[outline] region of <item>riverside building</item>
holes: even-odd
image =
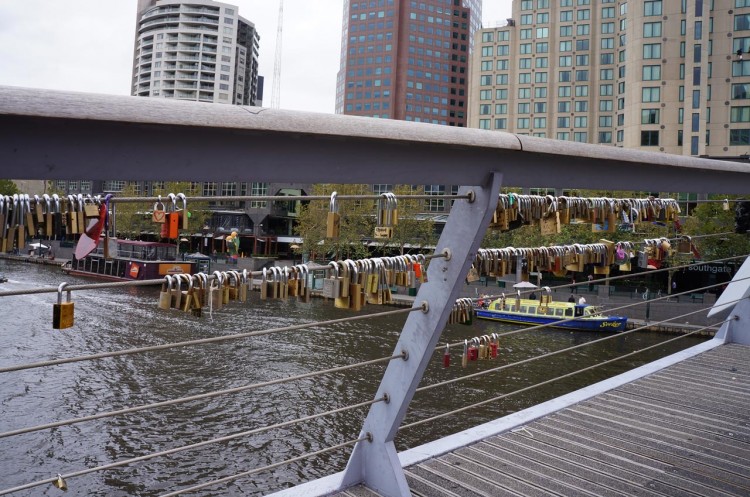
[[[337,76],[336,113],[466,127],[468,91],[468,69],[473,33],[480,28],[482,0],[344,0],[340,71]]]
[[[686,155],[747,160],[750,145],[750,0],[650,0],[635,2],[608,0],[513,0],[512,18],[502,25],[477,30],[471,68],[469,126],[542,137]]]
[[[258,70],[259,36],[253,23],[239,16],[237,6],[208,0],[138,0],[132,87],[131,95],[242,105],[255,105],[258,92]]]

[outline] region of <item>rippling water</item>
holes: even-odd
[[[209,344],[0,374],[0,432],[275,379],[391,355],[406,317],[401,315]],[[372,399],[385,369],[384,364],[182,404],[0,439],[0,490],[35,481],[253,429]],[[52,330],[52,294],[0,298],[0,367],[251,331],[350,316],[349,312],[317,299],[307,304],[292,299],[260,301],[256,292],[245,305],[234,302],[209,316],[205,310],[202,318],[157,308],[158,288],[135,288],[74,292],[75,327],[65,330]],[[361,409],[117,468],[68,479],[69,495],[93,496],[153,496],[243,472],[356,438],[367,410]],[[554,357],[416,394],[404,423],[411,422],[484,400],[671,338],[661,334],[635,333]],[[533,405],[698,343],[703,339],[690,337],[649,352],[463,413],[401,431],[396,439],[399,451]],[[548,330],[516,334],[502,340],[499,359],[460,367],[460,351],[454,349],[451,368],[442,368],[442,352],[436,353],[421,384],[426,385],[599,338],[595,333]],[[188,495],[260,495],[344,469],[350,451],[341,451],[193,492]],[[79,282],[51,267],[0,260],[0,271],[10,279],[0,290]],[[473,326],[452,325],[444,332],[441,343],[512,329],[499,323],[476,321]],[[14,495],[61,495],[59,490],[47,484]],[[365,312],[375,312],[384,308],[368,305]]]

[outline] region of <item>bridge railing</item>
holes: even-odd
[[[128,171],[128,177],[147,180],[252,181],[416,184],[426,182],[464,185],[458,193],[468,197],[455,203],[437,246],[427,272],[427,283],[421,286],[410,309],[398,310],[408,316],[391,355],[382,359],[388,365],[373,398],[354,407],[370,406],[358,436],[305,456],[353,446],[346,469],[327,483],[341,489],[361,482],[385,496],[410,496],[394,441],[412,400],[419,388],[426,368],[435,355],[442,332],[454,312],[454,306],[494,212],[501,185],[534,187],[542,180],[547,187],[612,189],[612,171],[618,171],[618,190],[681,191],[704,193],[746,193],[750,171],[736,163],[534,138],[526,136],[402,122],[241,107],[0,87],[0,123],[5,131],[0,137],[1,175],[10,179],[110,179],[114,171]],[[747,326],[733,317],[738,313],[747,316],[747,263],[715,306],[717,325],[722,325],[718,340],[747,340]],[[51,477],[0,491],[0,495],[47,483],[63,486],[66,479],[172,453],[175,449],[168,449],[137,458]],[[165,494],[176,495],[256,474],[257,468]],[[0,373],[94,358],[80,357],[0,368]],[[299,459],[294,458],[259,468],[266,471]],[[124,355],[143,352],[144,348],[110,353]],[[17,436],[19,430],[8,430],[1,437]],[[232,337],[253,336],[253,332]]]

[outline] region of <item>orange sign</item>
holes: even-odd
[[[159,275],[175,274],[179,274],[183,273],[190,274],[190,264],[172,263],[163,263],[159,265]]]
[[[131,265],[129,273],[131,278],[136,279],[138,278],[140,267],[137,263],[131,263]]]

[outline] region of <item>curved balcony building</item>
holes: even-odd
[[[139,0],[137,16],[132,85],[131,94],[137,96],[171,98],[203,102],[243,105],[257,105],[259,36],[254,24],[238,15],[238,8],[232,5],[208,0],[179,1],[175,0]]]

